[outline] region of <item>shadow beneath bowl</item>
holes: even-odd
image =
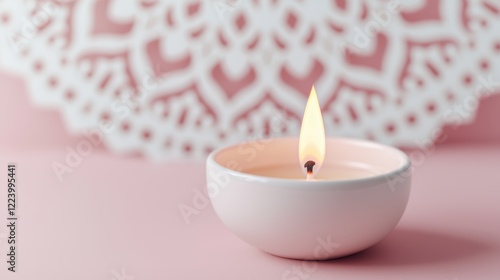
[[[397,266],[418,265],[431,263],[435,264],[449,262],[471,258],[490,253],[498,249],[495,245],[486,243],[483,241],[471,239],[464,237],[442,232],[432,232],[414,229],[396,228],[392,233],[381,242],[373,247],[356,254],[342,258],[320,262],[320,266],[340,265],[373,266]]]

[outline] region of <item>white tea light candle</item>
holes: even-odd
[[[410,162],[406,154],[397,149],[368,141],[343,138],[324,138],[323,131],[324,155],[315,153],[322,150],[321,141],[307,145],[309,154],[299,157],[296,152],[303,147],[296,138],[268,139],[258,145],[264,145],[263,149],[250,158],[241,152],[241,144],[213,151],[207,159],[207,185],[214,210],[225,225],[235,234],[248,243],[264,251],[281,257],[310,260],[329,259],[348,255],[365,249],[377,243],[387,235],[399,221],[406,207],[411,186]],[[314,179],[308,179],[303,165],[309,161],[314,161]],[[337,245],[327,249],[317,245],[326,237],[331,244]],[[249,147],[257,143],[246,143]],[[304,123],[308,114],[304,114]]]

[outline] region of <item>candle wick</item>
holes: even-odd
[[[307,161],[304,165],[305,169],[306,167],[307,173],[307,179],[312,179],[314,178],[313,169],[313,168],[315,164],[315,162],[311,160]]]

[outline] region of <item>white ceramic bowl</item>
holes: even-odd
[[[346,167],[368,173],[365,177],[340,180],[313,180],[282,178],[257,175],[252,170],[285,165],[300,170],[298,159],[298,139],[280,138],[245,143],[213,151],[207,160],[207,189],[214,209],[221,220],[233,233],[246,242],[268,253],[287,258],[310,260],[317,260],[341,257],[361,251],[375,244],[384,238],[398,223],[406,207],[409,196],[411,183],[411,165],[408,157],[398,149],[367,141],[342,138],[328,138],[326,144],[326,158],[319,173],[335,173],[336,166]]]

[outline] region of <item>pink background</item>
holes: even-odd
[[[32,103],[23,79],[0,71],[0,169],[13,160],[18,163],[19,192],[18,273],[7,273],[5,261],[6,243],[5,213],[6,201],[3,191],[0,200],[0,279],[15,280],[52,279],[132,280],[116,277],[122,268],[136,280],[157,279],[302,279],[283,277],[286,272],[303,265],[301,261],[282,259],[260,252],[236,238],[220,222],[210,206],[193,216],[190,224],[185,223],[178,211],[179,203],[191,204],[194,188],[202,189],[205,185],[205,169],[203,161],[153,163],[140,156],[116,156],[104,147],[99,147],[68,175],[62,183],[58,181],[51,167],[53,161],[64,161],[67,146],[75,147],[83,137],[69,134],[63,119],[56,109],[35,107]],[[498,205],[500,158],[500,95],[493,95],[481,102],[475,121],[455,129],[448,127],[443,130],[448,140],[425,158],[423,164],[416,165],[411,195],[407,210],[395,230],[382,242],[369,250],[347,258],[318,263],[318,268],[303,279],[434,279],[439,280],[500,279],[500,209]],[[5,181],[5,171],[0,171],[0,180]]]

